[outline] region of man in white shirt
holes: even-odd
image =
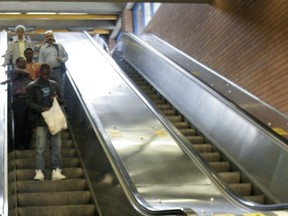
[[[62,66],[68,59],[68,55],[64,47],[60,44],[55,42],[53,30],[47,30],[45,34],[45,45],[44,45],[40,48],[38,61],[40,64],[45,63],[49,64],[51,68],[50,79],[51,79],[57,82],[61,89],[63,88],[62,76],[65,71],[64,72]]]
[[[8,48],[6,52],[4,57],[5,57],[4,63],[1,65],[4,66],[11,64],[14,66],[16,65],[16,59],[20,57],[24,57],[24,50],[27,48],[32,48],[33,50],[33,43],[30,41],[24,36],[25,32],[25,28],[23,25],[19,25],[17,26],[16,26],[15,30],[17,34],[17,37],[13,38],[13,40],[12,42],[8,44]]]

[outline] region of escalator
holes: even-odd
[[[91,121],[91,117],[97,116],[87,112],[86,105],[82,97],[85,93],[78,90],[79,86],[75,86],[73,79],[68,72],[65,81],[64,96],[66,104],[67,117],[69,121],[69,130],[62,132],[62,145],[63,169],[63,174],[67,176],[67,179],[60,181],[51,181],[51,167],[49,151],[46,152],[45,158],[46,162],[45,181],[34,181],[33,177],[35,174],[35,150],[16,150],[10,149],[8,160],[8,174],[7,195],[3,196],[3,205],[8,206],[7,215],[23,216],[28,215],[70,216],[114,215],[132,215],[130,216],[142,215],[138,212],[149,212],[143,214],[150,215],[187,215],[180,209],[171,208],[156,210],[147,208],[137,203],[135,209],[135,201],[129,200],[120,183],[107,157],[108,153],[104,151],[101,145],[106,145],[105,141],[101,140],[102,134],[97,134],[97,130]],[[130,190],[129,187],[124,190]],[[8,202],[5,200],[8,196]]]
[[[91,216],[96,215],[96,205],[92,194],[79,157],[78,152],[71,138],[69,130],[62,132],[62,149],[63,165],[65,168],[63,172],[67,178],[66,180],[58,181],[51,181],[51,168],[50,156],[47,150],[45,155],[46,165],[47,168],[44,173],[45,177],[45,181],[37,181],[33,180],[35,173],[35,159],[36,157],[35,150],[17,150],[9,153],[8,168],[9,173],[8,174],[9,188],[8,192],[9,200],[9,216],[17,215],[20,216],[57,215],[70,216],[75,215]]]
[[[273,122],[274,125],[282,125],[286,118],[259,100],[240,89],[234,84],[225,79],[218,76],[215,72],[196,61],[188,57],[180,51],[153,35],[141,35],[137,37],[131,34],[127,34],[122,36],[113,54],[114,58],[117,62],[128,75],[139,87],[163,114],[171,121],[178,132],[174,133],[186,140],[191,151],[196,152],[215,173],[231,190],[234,195],[240,196],[244,203],[250,202],[268,206],[276,204],[285,204],[287,200],[285,182],[288,177],[286,172],[281,172],[284,168],[287,161],[287,145],[284,139],[265,126],[265,121]],[[264,120],[259,119],[259,110],[266,114]],[[256,117],[251,117],[255,112],[254,107],[259,108]],[[271,160],[264,160],[270,156]],[[273,170],[273,175],[268,170]]]
[[[158,108],[172,123],[186,139],[190,142],[192,147],[209,165],[224,181],[233,192],[244,199],[260,204],[272,204],[272,201],[254,184],[234,165],[210,141],[202,134],[174,107],[155,89],[127,62],[121,58],[115,59],[117,63],[136,84]]]
[[[143,91],[147,92],[159,109],[139,90],[108,54],[96,45],[87,33],[55,33],[56,40],[60,40],[69,54],[69,60],[66,65],[68,69],[64,87],[65,109],[69,122],[69,130],[63,133],[63,159],[64,165],[63,172],[69,179],[54,182],[50,180],[51,170],[46,169],[47,179],[43,182],[36,182],[31,180],[34,175],[34,153],[30,151],[14,151],[9,154],[9,205],[10,215],[107,215],[111,216],[164,215],[201,215],[230,214],[239,215],[255,211],[260,212],[287,209],[287,206],[271,206],[272,199],[260,190],[246,178],[246,173],[240,173],[232,163],[226,158],[227,154],[220,154],[219,146],[212,145],[209,138],[200,130],[192,125],[190,119],[181,111],[169,101],[159,94],[154,84],[153,88],[140,78],[139,85],[143,86]],[[124,70],[133,73],[133,69],[123,61]],[[163,112],[175,124],[173,125],[164,117]],[[270,208],[265,208],[260,203],[266,203]],[[185,137],[178,132],[177,128],[187,136]],[[49,167],[49,155],[47,155],[47,167]],[[223,177],[228,183],[220,180],[219,176]],[[233,194],[228,188],[234,188]],[[244,196],[239,199],[237,193]],[[212,166],[216,171],[211,170]]]
[[[46,168],[44,172],[45,177],[45,181],[37,181],[33,180],[35,173],[36,158],[35,145],[35,138],[34,133],[31,145],[31,150],[14,150],[12,132],[9,133],[11,138],[8,143],[9,147],[7,166],[8,184],[7,196],[8,196],[8,216],[37,216],[41,215],[54,216],[77,216],[81,215],[91,216],[98,215],[97,210],[97,203],[94,195],[81,158],[78,149],[77,144],[73,138],[70,126],[68,130],[62,131],[62,148],[63,172],[67,179],[60,181],[51,181],[51,175],[52,171],[51,166],[51,156],[48,148],[45,153],[45,158]],[[8,109],[9,123],[8,124],[9,130],[12,128],[13,116],[10,106]],[[9,86],[2,86],[5,88],[9,91]],[[9,97],[8,98],[8,104],[11,104]],[[4,42],[7,44],[7,40]]]

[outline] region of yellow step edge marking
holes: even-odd
[[[283,136],[284,135],[288,135],[288,133],[281,128],[275,128],[277,127],[271,129],[276,132],[278,134]]]
[[[286,211],[274,211],[270,212],[278,216],[288,216],[288,212]]]
[[[266,215],[260,212],[250,212],[252,213],[247,213],[241,214],[244,216],[264,216]]]

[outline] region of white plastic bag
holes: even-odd
[[[52,135],[54,135],[58,133],[63,129],[67,129],[67,124],[65,116],[56,98],[54,98],[52,106],[48,111],[45,111],[41,113],[45,121],[48,126],[49,130]]]

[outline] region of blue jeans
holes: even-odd
[[[43,155],[48,146],[50,140],[51,148],[51,159],[52,169],[61,168],[62,168],[62,164],[61,147],[62,144],[61,139],[61,132],[58,133],[54,135],[51,135],[49,131],[47,126],[42,126],[44,127],[37,127],[36,130],[36,153],[37,151],[36,158],[36,165],[37,169],[41,169],[43,171],[45,168],[45,159]]]

